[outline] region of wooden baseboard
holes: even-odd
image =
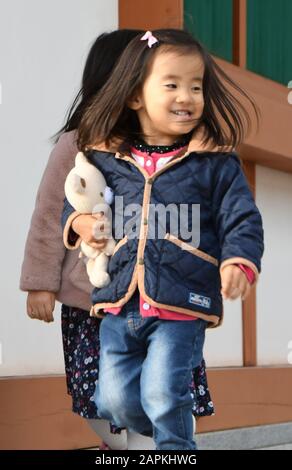
[[[51,377],[4,378],[0,380],[0,449],[74,449],[90,447],[96,447],[100,442],[96,435],[90,429],[84,420],[71,412],[71,401],[66,392],[65,378],[61,376]],[[203,432],[292,421],[292,367],[278,366],[280,367],[256,367],[213,369],[208,369],[208,380],[216,411],[215,416],[198,419],[197,432]]]
[[[291,392],[292,382],[292,366],[276,366],[274,367],[252,367],[213,369],[208,370],[208,381],[215,407],[215,416],[203,418],[199,420],[197,428],[198,432],[202,432],[279,423],[292,421],[292,396]]]
[[[71,412],[71,400],[66,391],[65,377],[61,376],[50,377],[40,377],[10,378],[0,379],[0,449],[10,450],[41,449],[76,449],[99,446],[100,441],[94,432],[90,429],[85,420]]]

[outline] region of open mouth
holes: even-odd
[[[177,110],[175,111],[171,111],[172,113],[180,118],[179,120],[182,121],[189,121],[193,119],[193,115],[190,111],[186,110]]]
[[[172,111],[172,113],[176,114],[174,115],[183,116],[190,116],[193,114],[189,111],[185,110],[181,111]]]

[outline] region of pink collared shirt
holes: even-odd
[[[131,148],[132,157],[145,169],[150,176],[157,170],[163,167],[171,158],[182,150],[182,148],[177,149],[170,152],[161,154],[153,152],[151,155],[145,152],[140,151],[134,148]],[[169,320],[197,320],[197,318],[184,314],[178,313],[165,309],[156,308],[146,302],[140,294],[139,308],[141,317],[150,317],[155,316],[162,319]],[[238,265],[246,273],[249,282],[253,283],[255,275],[252,270],[246,266],[242,265]],[[105,308],[104,311],[117,315],[121,312],[121,307]]]

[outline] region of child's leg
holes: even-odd
[[[111,433],[110,428],[110,422],[102,419],[88,419],[87,421],[89,425],[98,436],[113,450],[127,450],[127,434],[125,430],[122,430],[120,434],[115,434]]]
[[[143,362],[146,354],[144,344],[136,339],[132,323],[129,315],[125,312],[117,316],[109,314],[103,319],[100,329],[100,350],[99,379],[96,387],[95,400],[97,407],[99,416],[113,422],[118,426],[130,429],[134,428],[138,432],[145,435],[152,436],[152,425],[145,413],[141,405],[140,398],[140,376]],[[145,321],[141,318],[141,322]]]
[[[155,450],[155,444],[152,438],[144,436],[135,432],[129,431],[127,431],[127,436],[128,450]]]
[[[127,440],[128,450],[155,450],[156,447],[153,438],[147,437],[132,431],[127,431]],[[195,437],[196,427],[196,420],[194,416],[193,417],[193,434]]]
[[[158,450],[180,450],[195,449],[196,445],[193,439],[193,429],[192,400],[189,388],[192,368],[199,364],[202,359],[202,350],[204,341],[206,324],[204,320],[199,319],[193,322],[175,321],[159,321],[156,328],[149,336],[149,344],[146,358],[143,364],[141,379],[141,401],[143,408],[153,425],[153,436]]]

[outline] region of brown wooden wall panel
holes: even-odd
[[[256,134],[256,123],[252,113],[251,114],[253,120],[251,133],[239,150],[242,158],[264,166],[283,171],[292,173],[292,141],[290,137],[291,132],[292,112],[292,106],[288,104],[287,99],[288,94],[287,90],[284,86],[236,66],[220,59],[215,58],[216,62],[221,66],[228,75],[254,99],[260,110],[261,116],[259,129]],[[240,99],[240,95],[235,93],[235,96]],[[251,108],[247,108],[251,113]]]
[[[243,355],[243,366],[257,366],[257,351],[256,308],[256,285],[251,290],[249,297],[244,301],[242,303],[242,333]],[[248,181],[252,193],[255,199],[256,197],[256,165],[252,162],[244,160],[243,163],[243,169]]]
[[[89,447],[95,447],[101,442],[83,419],[71,412],[71,401],[66,392],[65,377],[54,377],[18,378],[0,379],[0,449],[12,450],[17,449],[77,449]]]
[[[247,160],[243,161],[243,169],[246,177],[248,181],[249,187],[254,197],[256,196],[256,170],[254,162],[246,161]]]
[[[119,0],[119,28],[143,29],[147,30],[163,28],[182,28],[183,24],[183,0]]]
[[[256,286],[253,286],[249,296],[246,300],[242,302],[242,334],[243,356],[243,366],[251,367],[257,365],[257,337],[256,304]]]
[[[247,27],[246,22],[247,12],[246,8],[247,8],[246,0],[233,0],[233,62],[234,64],[244,68],[246,67],[246,57],[247,53],[246,49],[247,33]]]
[[[283,367],[255,367],[212,369],[208,370],[208,378],[210,388],[214,402],[216,415],[212,417],[201,418],[198,423],[198,432],[203,432],[244,427],[272,424],[292,421],[292,396],[291,392],[292,382],[292,366]]]
[[[99,444],[99,440],[89,428],[83,419],[73,414],[70,410],[71,403],[69,398],[66,394],[65,377],[52,377],[0,379],[0,449],[72,449],[94,447]],[[215,406],[216,416],[201,418],[198,423],[198,432],[202,432],[292,421],[292,367],[269,367],[209,369],[208,374],[209,385]]]

